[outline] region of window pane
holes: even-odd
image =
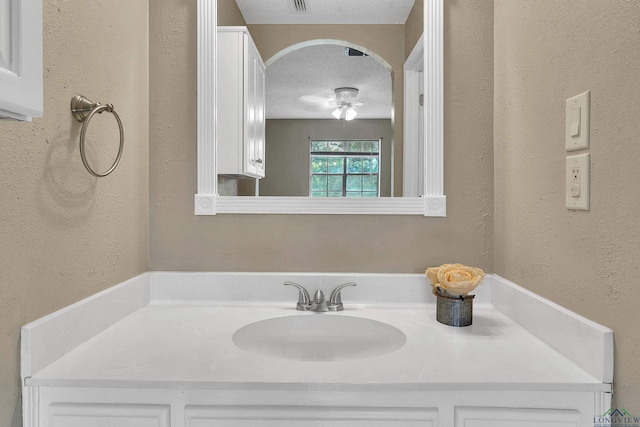
[[[344,172],[344,160],[343,156],[338,158],[329,158],[328,161],[328,173],[333,174],[343,174]]]
[[[347,173],[362,173],[362,158],[356,158],[347,158]]]
[[[362,159],[363,163],[363,173],[371,173],[372,171],[372,158],[367,157]]]
[[[371,173],[375,173],[375,174],[379,173],[379,159],[378,157],[375,157],[371,158]]]
[[[319,191],[327,191],[327,176],[325,175],[313,175],[312,178],[312,192]]]
[[[362,150],[362,141],[350,141],[348,142],[347,143],[347,151],[352,152],[361,152]]]
[[[322,192],[312,192],[311,195],[311,197],[326,197],[326,193]]]
[[[328,176],[328,190],[331,191],[337,191],[342,192],[343,186],[343,175],[332,175]]]
[[[368,152],[377,153],[378,151],[378,141],[364,141],[363,144],[363,152]]]
[[[362,197],[362,193],[360,192],[347,192],[346,195],[346,197]]]
[[[328,144],[329,148],[328,151],[335,152],[344,152],[344,142],[342,141],[330,141]]]
[[[348,175],[347,178],[347,191],[361,191],[362,189],[362,176],[360,175]]]
[[[311,144],[311,151],[314,152],[323,152],[327,151],[328,143],[325,141],[312,141]]]
[[[362,197],[377,197],[377,192],[363,192],[362,195]]]
[[[327,158],[313,156],[312,159],[312,173],[314,174],[323,173],[327,173]]]
[[[366,175],[364,176],[363,177],[363,190],[366,191],[372,191],[377,192],[378,186],[378,176],[376,175]]]
[[[329,192],[328,195],[328,197],[342,197],[343,195],[343,193],[341,192]]]

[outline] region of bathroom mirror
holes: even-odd
[[[220,195],[216,170],[216,141],[215,137],[216,99],[215,69],[216,65],[216,1],[198,0],[198,192],[195,199],[195,212],[200,215],[211,215],[221,213],[306,214],[407,214],[433,216],[445,216],[446,206],[443,186],[442,129],[443,125],[442,96],[442,52],[443,48],[442,15],[442,0],[424,0],[424,40],[428,40],[421,49],[415,49],[405,64],[404,77],[406,90],[414,94],[417,106],[420,88],[424,86],[424,110],[406,108],[405,98],[405,123],[409,123],[404,130],[405,151],[404,174],[407,178],[403,183],[405,190],[413,192],[411,197],[365,197],[361,198],[329,197],[263,196],[259,197],[227,196]],[[321,39],[310,36],[311,44],[341,45],[359,48],[366,52],[367,48],[347,40],[335,39]],[[424,133],[422,137],[417,126],[410,123],[419,123],[418,114],[424,114]],[[267,65],[278,53],[281,57],[285,52],[276,51],[271,54],[262,53]],[[313,139],[317,135],[300,135],[304,139]],[[258,46],[260,34],[252,34]]]

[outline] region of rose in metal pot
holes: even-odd
[[[438,267],[428,268],[425,272],[430,281],[432,286],[438,287],[452,295],[465,295],[474,290],[485,276],[484,271],[478,268],[470,267],[460,264],[444,264]]]

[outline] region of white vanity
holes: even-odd
[[[611,406],[613,368],[613,331],[574,314],[497,276],[488,276],[476,292],[473,326],[462,328],[449,327],[435,322],[435,301],[424,275],[265,273],[184,273],[150,272],[130,280],[23,327],[22,336],[22,366],[25,427],[126,426],[412,426],[586,426]],[[312,292],[318,288],[327,293],[341,283],[356,282],[358,286],[343,289],[344,311],[321,313],[296,311],[297,289],[283,286],[285,280],[302,284]],[[299,340],[303,348],[333,337],[348,341],[351,325],[362,323],[366,327],[354,326],[353,339],[362,341],[362,352],[311,354],[272,350],[279,339]],[[367,353],[368,325],[383,323],[380,333],[390,333],[388,349]],[[283,321],[281,335],[260,326],[267,320],[270,328]],[[241,331],[248,325],[258,325],[250,335]],[[295,326],[311,330],[307,336]]]

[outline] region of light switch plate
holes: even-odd
[[[566,161],[566,183],[565,187],[566,199],[566,208],[572,210],[590,210],[590,153],[571,156],[567,156]]]
[[[565,135],[565,147],[566,151],[574,151],[589,148],[590,142],[590,90],[579,95],[573,97],[566,100]]]

